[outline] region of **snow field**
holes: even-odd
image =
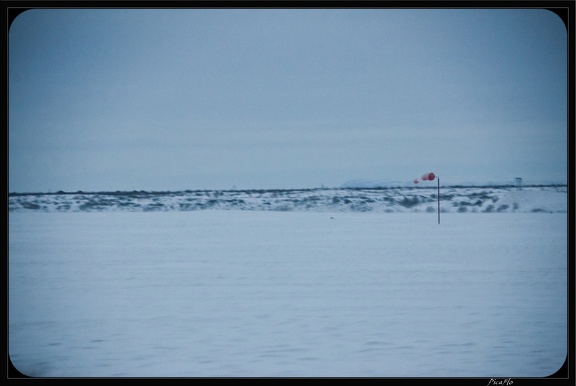
[[[177,211],[218,210],[308,211],[333,213],[338,212],[435,212],[437,208],[437,190],[433,188],[398,187],[377,189],[312,189],[212,191],[208,190],[195,191],[163,192],[129,191],[121,192],[65,193],[11,193],[9,197],[9,212],[27,212],[31,211],[52,212],[87,211],[91,212],[136,211]],[[531,213],[538,212],[567,213],[567,186],[555,186],[525,187],[520,190],[509,186],[461,187],[450,186],[441,188],[440,201],[441,212],[474,213]]]
[[[411,376],[442,377],[541,377],[555,372],[566,358],[567,213],[445,213],[439,226],[435,213],[350,213],[223,211],[186,212],[125,212],[11,213],[9,220],[9,351],[13,364],[23,373],[34,376],[81,377],[104,376],[231,377],[306,376],[398,377]]]

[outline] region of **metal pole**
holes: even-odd
[[[438,210],[438,224],[440,224],[440,179],[438,178],[437,184],[438,182],[437,192]]]

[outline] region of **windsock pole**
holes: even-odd
[[[424,181],[433,181],[436,177],[437,179],[437,195],[438,215],[438,224],[440,224],[440,180],[434,173],[430,172],[431,173],[426,173],[420,177]],[[421,181],[417,178],[413,180],[413,184],[417,184]]]
[[[440,224],[440,180],[441,179],[437,178],[437,193],[438,211],[438,224]]]

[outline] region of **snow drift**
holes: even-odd
[[[9,208],[10,212],[23,211],[74,211],[183,211],[213,209],[340,212],[435,212],[437,208],[437,192],[436,187],[368,188],[265,190],[190,190],[175,192],[126,191],[106,192],[10,193],[9,198]],[[517,188],[508,186],[500,187],[456,187],[441,187],[440,194],[441,211],[462,213],[467,212],[538,212],[565,213],[567,209],[567,186],[544,186]]]

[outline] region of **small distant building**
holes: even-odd
[[[522,189],[522,185],[523,183],[522,178],[518,177],[516,177],[515,180],[515,184],[517,189],[520,190]]]

